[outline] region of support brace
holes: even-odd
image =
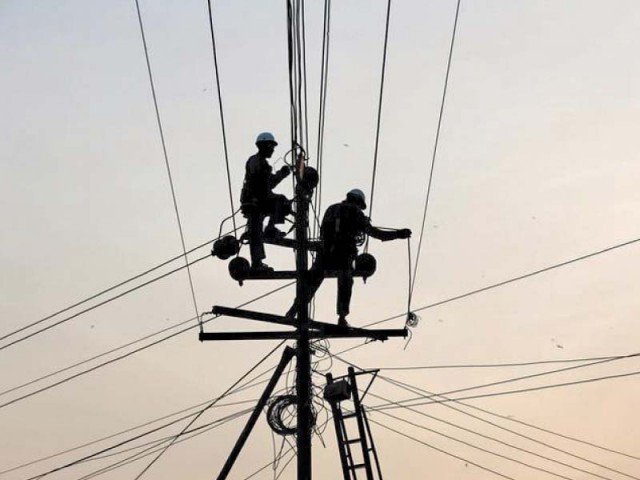
[[[226,479],[238,456],[253,428],[257,420],[267,401],[271,395],[282,373],[288,364],[295,355],[295,349],[286,346],[280,361],[254,409],[224,465],[216,480],[222,480]]]

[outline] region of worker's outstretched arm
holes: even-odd
[[[269,182],[269,187],[272,189],[276,187],[281,181],[289,175],[291,171],[289,166],[284,166],[279,169],[277,173],[270,175]]]
[[[384,242],[385,241],[400,239],[405,239],[410,238],[411,234],[411,229],[388,230],[384,230],[369,224],[365,232],[369,235]]]

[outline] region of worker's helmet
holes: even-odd
[[[347,194],[347,199],[353,201],[359,208],[363,210],[367,208],[366,202],[365,195],[360,189],[351,189]]]
[[[268,132],[263,132],[258,135],[256,139],[256,145],[260,144],[261,143],[269,143],[274,145],[274,146],[278,144],[275,139],[274,135],[272,133]]]

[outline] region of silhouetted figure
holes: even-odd
[[[291,211],[291,202],[283,195],[275,194],[271,191],[285,178],[290,174],[290,168],[284,165],[276,174],[272,173],[272,168],[267,159],[271,157],[277,144],[273,135],[267,131],[258,135],[256,142],[258,152],[247,160],[244,182],[241,194],[241,211],[247,219],[247,233],[250,245],[251,265],[253,270],[273,270],[262,261],[265,257],[264,244],[264,238],[283,238],[286,234],[278,229],[275,225],[284,223],[285,218]],[[267,226],[263,229],[264,219],[269,218]]]
[[[311,282],[306,302],[311,300],[324,279],[324,272],[328,270],[339,270],[338,279],[337,305],[338,324],[342,326],[349,326],[345,318],[349,313],[349,309],[353,284],[354,261],[358,253],[358,244],[367,234],[382,241],[410,238],[411,234],[410,229],[390,230],[385,230],[372,226],[369,219],[363,212],[366,208],[365,195],[360,189],[352,189],[347,195],[344,201],[330,206],[325,213],[322,222],[320,232],[321,247],[310,270]],[[298,304],[297,300],[287,313],[287,317],[291,318],[295,316]]]

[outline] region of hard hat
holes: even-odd
[[[258,135],[256,139],[256,144],[266,142],[274,144],[272,145],[276,145],[279,143],[277,143],[273,134],[269,132],[263,132]]]
[[[354,200],[359,207],[363,210],[367,208],[365,194],[359,189],[351,189],[347,194],[347,198],[350,198]]]

